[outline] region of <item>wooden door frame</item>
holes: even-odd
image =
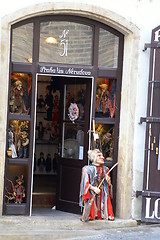
[[[35,137],[36,127],[35,129],[36,123],[36,111],[37,95],[38,77],[40,76],[59,77],[63,77],[67,79],[68,78],[75,78],[90,79],[91,83],[90,82],[91,86],[90,101],[90,105],[89,122],[89,129],[87,130],[91,130],[92,112],[92,106],[91,108],[93,101],[93,95],[94,77],[92,76],[88,77],[80,76],[66,75],[50,74],[46,74],[38,72],[36,74],[35,92],[34,109],[35,112],[34,117],[34,130],[33,137],[34,135],[33,142],[33,151],[34,153],[35,145]],[[32,165],[32,169],[31,186],[31,194],[32,192],[30,199],[31,199],[30,206],[30,216],[32,213],[32,203],[33,185],[33,177],[34,173],[33,169],[34,165],[34,157],[33,155]],[[59,182],[57,180],[57,194],[56,199],[59,194],[59,190],[58,186]],[[90,142],[91,140],[88,136],[88,146],[90,146]],[[81,165],[85,165],[81,162],[80,163]],[[87,158],[87,153],[86,156]],[[84,82],[85,84],[85,81]],[[87,163],[88,165],[88,162]]]

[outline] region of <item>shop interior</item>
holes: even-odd
[[[59,116],[59,107],[60,91],[59,87],[58,82],[55,77],[39,75],[37,81],[37,95],[36,118],[36,127],[35,142],[34,165],[33,185],[32,202],[32,208],[54,208],[56,204],[57,173],[58,153],[59,131],[59,122],[58,124]]]

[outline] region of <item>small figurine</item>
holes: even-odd
[[[56,139],[57,137],[58,139],[59,133],[59,124],[57,123],[58,124],[54,124],[51,128],[50,140],[52,141]]]
[[[104,83],[104,84],[99,85],[97,90],[96,99],[96,111],[101,112],[103,112],[103,114],[108,113],[108,100],[109,96],[108,85]]]
[[[57,93],[54,97],[53,105],[54,109],[54,111],[52,119],[52,124],[57,123],[59,118],[59,99]]]
[[[20,134],[20,137],[17,144],[18,148],[19,158],[23,158],[21,157],[27,158],[28,156],[28,148],[29,144],[28,133],[26,131],[22,131]]]
[[[45,100],[44,102],[43,95],[40,95],[39,99],[38,97],[38,101],[37,106],[40,108],[38,109],[42,109],[44,106]]]
[[[23,198],[25,198],[25,188],[22,184],[24,183],[23,176],[22,174],[21,176],[17,176],[16,179],[16,185],[14,187],[15,203],[21,204],[23,202]]]
[[[51,156],[48,152],[46,160],[46,172],[50,172],[51,170]]]
[[[38,160],[38,165],[37,163],[39,170],[39,172],[43,172],[44,170],[44,168],[46,163],[45,162],[44,153],[42,152],[41,151],[40,156]]]
[[[101,219],[114,220],[114,215],[111,202],[112,194],[112,189],[111,180],[108,167],[104,166],[104,159],[103,155],[98,148],[93,150],[89,150],[88,153],[88,157],[92,164],[83,167],[82,172],[80,188],[80,199],[79,206],[84,207],[83,214],[81,218],[82,221],[85,221],[97,219]]]
[[[44,129],[43,124],[41,120],[39,123],[39,126],[37,127],[38,133],[38,139],[41,140],[43,139],[44,135],[44,131],[45,127]]]
[[[8,157],[17,158],[17,154],[14,143],[14,139],[13,132],[10,130],[9,129],[8,136],[8,148],[7,153]]]
[[[45,101],[44,105],[47,112],[47,116],[46,120],[51,121],[52,121],[52,117],[53,103],[53,96],[51,92],[50,86],[47,86],[46,88],[46,92]]]

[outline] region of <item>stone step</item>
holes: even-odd
[[[48,239],[56,239],[75,238],[79,236],[85,239],[86,236],[91,236],[99,230],[109,229],[116,228],[133,227],[137,226],[137,222],[133,220],[129,220],[115,219],[115,221],[98,220],[86,222],[80,222],[80,215],[63,212],[55,210],[52,210],[48,212],[44,209],[43,212],[33,211],[33,216],[4,216],[0,218],[0,240],[16,239],[21,240]]]

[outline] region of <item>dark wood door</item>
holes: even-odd
[[[58,183],[57,202],[56,206],[58,210],[76,213],[80,213],[79,200],[79,195],[81,174],[81,170],[83,166],[87,164],[88,160],[87,158],[88,140],[88,134],[90,119],[90,110],[91,92],[91,88],[92,78],[87,78],[63,77],[61,80],[61,90],[60,113],[60,133],[59,152],[60,156],[59,161]]]

